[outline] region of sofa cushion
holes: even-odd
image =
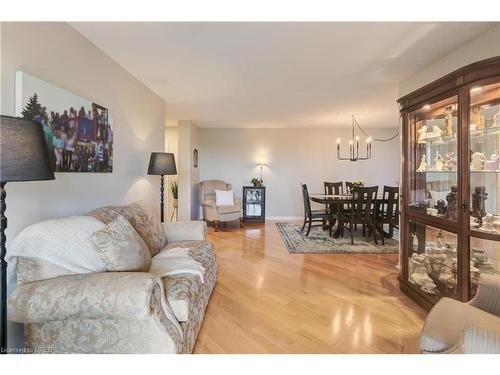
[[[138,202],[125,206],[111,206],[99,208],[88,213],[89,216],[92,216],[107,224],[115,220],[118,215],[124,216],[131,224],[147,245],[152,256],[156,255],[167,243],[166,235],[160,223],[148,214],[142,206]]]
[[[422,351],[429,352],[441,352],[451,348],[456,345],[459,341],[463,332],[468,328],[473,326],[480,329],[490,330],[494,332],[500,333],[500,318],[468,304],[449,298],[444,297],[435,305],[428,315],[422,331],[421,344]]]
[[[114,221],[108,224],[105,228],[94,233],[90,237],[96,248],[99,254],[109,271],[134,271],[147,272],[151,264],[151,255],[147,246],[144,241],[135,230],[127,219],[120,214]]]
[[[93,244],[89,238],[95,231],[103,229],[105,225],[95,218],[86,216],[72,216],[63,218],[44,221],[28,226],[15,237],[8,249],[7,259],[12,271],[17,270],[19,284],[26,283],[65,275],[101,272],[108,270],[100,258]]]

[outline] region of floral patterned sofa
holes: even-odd
[[[170,275],[161,278],[147,272],[92,272],[76,274],[62,272],[58,267],[52,268],[42,260],[19,256],[15,264],[18,277],[18,285],[9,299],[9,320],[24,323],[25,348],[47,348],[56,353],[191,353],[204,318],[205,310],[216,282],[217,268],[213,246],[206,239],[206,223],[199,221],[169,223],[161,225],[146,214],[145,210],[137,204],[127,206],[105,207],[92,211],[86,217],[90,220],[99,220],[104,225],[112,221],[117,215],[121,215],[129,221],[147,245],[153,257],[175,248],[188,248],[188,254],[204,267],[204,279],[190,273]],[[39,280],[48,274],[54,276]],[[36,225],[31,230],[36,233]],[[44,225],[50,228],[51,222]]]

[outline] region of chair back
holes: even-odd
[[[354,184],[351,182],[347,182],[346,180],[345,184],[345,188],[346,186],[345,192],[348,194],[352,193],[352,188],[353,190]]]
[[[303,195],[304,209],[305,216],[310,218],[312,216],[310,200],[307,185],[305,184],[301,184],[302,192]]]
[[[325,180],[324,185],[325,195],[339,195],[343,193],[343,189],[342,185],[343,185],[341,181],[339,182],[326,182]]]
[[[384,186],[383,192],[383,196],[384,202],[378,206],[379,213],[378,215],[383,223],[394,225],[397,226],[399,223],[399,187]]]
[[[353,222],[362,223],[369,223],[373,222],[374,218],[375,210],[375,206],[378,190],[378,186],[368,187],[363,187],[353,186],[351,192],[352,192],[351,209],[351,215]]]
[[[199,197],[199,201],[201,205],[208,201],[215,201],[215,190],[231,190],[231,185],[222,180],[208,180],[200,182]]]

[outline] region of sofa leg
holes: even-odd
[[[216,220],[215,222],[214,220],[214,231],[216,232],[220,231],[219,230],[220,221]]]
[[[244,228],[244,221],[243,217],[241,217],[239,218],[240,228]]]

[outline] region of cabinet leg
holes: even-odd
[[[218,220],[214,221],[214,231],[216,232],[220,231],[219,230],[220,221],[216,221]]]
[[[239,220],[240,224],[240,228],[244,228],[244,221],[243,217],[240,217]]]

